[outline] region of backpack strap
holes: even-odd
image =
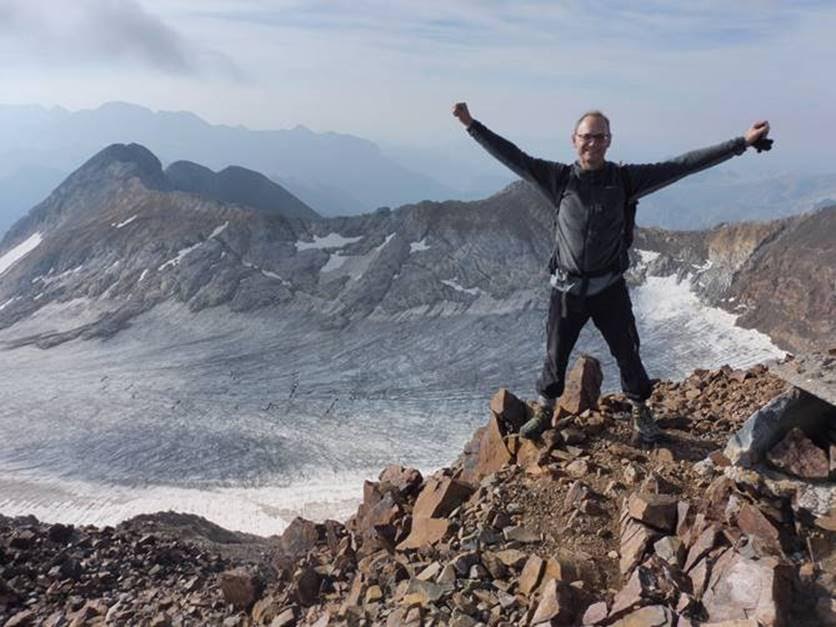
[[[618,171],[620,176],[625,195],[624,218],[624,237],[625,253],[632,246],[634,237],[635,225],[635,220],[637,211],[638,199],[631,199],[634,190],[628,169],[624,164],[618,166]]]

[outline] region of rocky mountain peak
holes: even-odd
[[[171,187],[163,171],[161,162],[152,152],[142,145],[135,143],[126,144],[116,143],[108,146],[89,159],[65,181],[65,184],[77,180],[84,183],[103,176],[124,179],[135,177],[139,178],[143,184],[150,189],[169,190]]]
[[[257,171],[238,166],[229,166],[218,172],[214,172],[210,169],[191,161],[177,161],[168,166],[165,171],[165,175],[173,189],[201,195],[216,200],[244,205],[269,214],[315,221],[320,218],[319,214],[284,188]]]

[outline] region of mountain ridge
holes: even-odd
[[[166,177],[157,158],[141,146],[112,146],[90,159],[12,229],[0,245],[0,253],[11,255],[15,246],[36,235],[44,241],[5,271],[0,282],[0,327],[9,327],[49,304],[62,305],[79,298],[90,298],[107,312],[97,320],[25,341],[48,345],[76,337],[110,336],[142,312],[168,299],[185,302],[192,311],[224,305],[239,313],[272,306],[304,311],[332,327],[367,318],[386,319],[522,310],[544,306],[548,289],[544,265],[551,252],[551,209],[530,186],[520,181],[481,201],[423,202],[361,215],[313,220],[267,213],[180,191]],[[792,242],[791,234],[812,221],[821,237],[800,242],[796,260],[812,254],[828,261],[827,239],[836,227],[836,211],[825,209],[777,222],[732,225],[703,232],[673,232],[639,228],[635,247],[659,255],[630,273],[631,280],[674,275],[689,282],[705,301],[739,314],[743,323],[766,329],[785,347],[797,350],[833,336],[826,309],[833,300],[827,272],[815,273],[805,264],[805,281],[816,287],[806,326],[789,334],[788,318],[756,316],[776,295],[766,287],[755,293],[744,289],[751,267],[775,241]],[[221,177],[207,169],[182,164],[169,171],[188,170],[210,187]],[[801,310],[791,302],[805,300],[801,292],[787,291],[782,315]],[[245,180],[267,181],[261,174],[245,172]],[[180,186],[201,187],[194,181]],[[632,251],[637,263],[642,254]]]

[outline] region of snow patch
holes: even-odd
[[[0,276],[19,260],[39,245],[43,240],[41,233],[39,232],[34,234],[4,254],[0,259]]]
[[[176,257],[168,260],[158,267],[158,271],[161,271],[170,266],[175,266],[179,264],[182,260],[186,256],[192,251],[199,247],[201,243],[198,243],[180,250]]]
[[[320,270],[321,273],[326,273],[331,272],[338,269],[344,265],[346,261],[351,257],[347,256],[342,256],[338,254],[332,254],[324,266]]]
[[[110,225],[116,228],[116,229],[120,229],[126,226],[134,221],[137,217],[137,215],[134,215],[122,222],[118,223],[113,223]]]
[[[465,293],[471,295],[478,295],[482,293],[482,290],[479,288],[466,288],[457,283],[455,280],[442,280],[441,282],[445,285],[452,288],[457,291]]]
[[[410,254],[427,250],[431,247],[426,243],[426,237],[421,240],[422,241],[416,242],[410,242]]]
[[[242,261],[242,265],[246,267],[254,270],[260,273],[264,276],[272,279],[280,281],[283,285],[287,286],[291,286],[293,284],[279,275],[270,271],[263,269],[257,265],[246,261]]]
[[[149,270],[147,267],[146,269],[144,269],[139,278],[138,281],[139,282],[143,281],[143,280],[146,276],[148,274]]]
[[[211,234],[210,235],[208,239],[211,239],[217,237],[221,233],[228,227],[229,223],[228,220],[221,225],[215,228]]]
[[[362,239],[362,236],[352,237],[345,237],[337,233],[331,233],[323,237],[314,236],[314,242],[296,241],[295,245],[298,251],[313,249],[336,248],[342,247],[348,244],[354,243]]]
[[[657,259],[660,255],[660,253],[656,251],[652,251],[639,249],[636,249],[636,253],[639,255],[641,263],[646,265],[652,262]]]
[[[14,296],[2,304],[0,304],[0,312],[4,309],[9,305],[20,299],[20,297],[18,296]]]

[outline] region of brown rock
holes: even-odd
[[[602,601],[592,604],[588,607],[583,616],[581,621],[583,625],[596,625],[604,622],[608,615],[608,610],[606,602]]]
[[[379,475],[379,481],[383,484],[387,484],[392,486],[397,489],[400,493],[405,495],[414,494],[419,488],[423,479],[422,475],[417,469],[411,468],[406,468],[397,464],[393,464],[386,467]]]
[[[536,555],[531,555],[524,566],[519,578],[519,591],[526,596],[530,595],[539,585],[545,569],[545,561]]]
[[[571,462],[566,467],[566,472],[573,477],[580,478],[589,474],[590,467],[588,462],[582,458]]]
[[[440,518],[446,516],[473,494],[473,489],[469,484],[447,476],[441,477],[430,477],[421,491],[415,503],[413,510],[413,518]]]
[[[30,610],[24,610],[16,613],[4,623],[4,627],[27,627],[35,624],[35,614]]]
[[[624,586],[615,594],[609,616],[610,619],[614,619],[623,615],[635,607],[641,605],[644,601],[643,595],[644,591],[638,570],[634,570]]]
[[[541,450],[534,441],[522,438],[519,442],[519,447],[516,453],[516,463],[520,466],[524,468],[531,465],[537,464],[541,454]]]
[[[688,572],[696,562],[707,554],[716,544],[719,535],[719,527],[715,524],[711,524],[701,533],[689,550],[683,570]]]
[[[306,607],[316,604],[319,599],[319,594],[321,582],[321,577],[312,567],[304,567],[295,574],[293,580],[293,587],[296,598],[301,605]]]
[[[814,522],[815,525],[820,528],[829,531],[836,532],[836,507],[834,505],[826,515],[817,517]]]
[[[676,525],[678,498],[668,495],[645,493],[635,493],[630,495],[628,502],[628,510],[631,517],[643,523],[658,529],[668,531],[673,531]]]
[[[548,578],[569,583],[578,579],[579,575],[578,570],[570,559],[561,555],[551,557],[546,560],[544,578]]]
[[[280,543],[285,553],[292,556],[298,556],[306,553],[315,546],[322,538],[320,531],[321,526],[314,522],[300,517],[295,517],[282,534],[280,539]]]
[[[770,556],[759,560],[752,560],[735,553],[732,559],[727,563],[725,568],[714,568],[710,582],[703,596],[702,601],[710,621],[743,619],[753,619],[764,625],[785,625],[792,592],[791,574],[793,568]]]
[[[669,608],[659,605],[652,605],[643,607],[625,616],[621,619],[611,624],[615,627],[672,627],[677,624],[676,618]]]
[[[508,567],[500,560],[496,554],[486,550],[482,555],[482,562],[489,573],[494,580],[504,580],[508,575]]]
[[[753,539],[757,538],[763,546],[780,555],[782,551],[780,540],[779,531],[761,511],[753,505],[747,503],[742,506],[737,516],[737,523],[741,530]]]
[[[256,576],[244,568],[237,568],[220,573],[220,585],[224,600],[239,609],[246,610],[254,603],[260,590],[261,585]]]
[[[279,614],[269,623],[270,627],[289,627],[295,624],[297,619],[294,607],[289,607]],[[320,624],[319,620],[317,624]]]
[[[531,624],[535,625],[549,621],[551,625],[571,625],[575,617],[575,609],[572,588],[565,583],[554,580],[549,580],[544,584],[540,601],[531,620]]]
[[[659,537],[659,532],[629,517],[625,522],[621,534],[620,557],[620,571],[624,574],[626,574],[642,561],[643,556],[650,543]]]
[[[563,442],[568,445],[573,445],[580,444],[586,441],[587,438],[585,433],[578,429],[571,427],[559,430],[559,433]]]
[[[778,468],[784,471],[802,478],[816,480],[826,480],[830,472],[830,462],[826,453],[812,442],[801,429],[796,427],[790,430],[783,439],[770,450],[767,454],[768,461]]]
[[[702,557],[690,571],[689,574],[692,584],[692,593],[697,598],[701,598],[702,595],[708,583],[708,579],[710,572],[710,563],[708,557]]]
[[[473,472],[476,478],[480,479],[493,473],[510,463],[513,458],[504,441],[504,431],[497,416],[492,416],[482,436],[479,448],[478,459]]]
[[[583,354],[578,359],[566,378],[564,391],[560,399],[560,406],[571,414],[577,415],[588,409],[597,407],[603,376],[599,361],[593,357]]]
[[[522,551],[515,549],[505,549],[495,553],[496,558],[505,565],[512,568],[518,568],[525,564],[528,558],[528,554]]]
[[[517,432],[527,419],[526,406],[524,402],[504,388],[500,388],[493,396],[490,403],[490,408],[493,414],[497,416],[507,427],[506,431]]]
[[[580,481],[573,481],[564,499],[564,507],[567,509],[573,509],[579,506],[581,502],[589,496],[590,490],[587,485]]]
[[[676,535],[685,540],[686,534],[693,523],[694,517],[694,511],[691,507],[688,501],[681,500],[677,504],[677,523],[675,531]]]
[[[429,546],[441,540],[447,533],[449,526],[449,521],[445,519],[419,517],[421,518],[413,518],[411,530],[407,538],[401,542],[396,547],[398,551],[402,551],[410,549],[418,549],[425,546]]]
[[[831,443],[829,447],[830,471],[829,476],[831,480],[836,480],[836,443]]]
[[[254,604],[251,612],[251,616],[256,625],[266,625],[271,623],[278,615],[282,607],[274,596],[270,595],[259,600]]]
[[[679,493],[680,489],[674,484],[656,472],[651,471],[645,479],[641,483],[638,491],[641,493],[662,494],[667,495]]]
[[[728,504],[729,498],[734,489],[734,482],[724,475],[720,475],[711,482],[706,490],[705,495],[708,511],[714,519],[720,519],[724,518],[726,508]]]
[[[677,567],[681,566],[685,558],[685,548],[681,538],[674,536],[666,536],[654,543],[654,552],[662,559],[668,563]]]
[[[508,541],[514,541],[522,543],[535,543],[542,540],[541,534],[533,530],[522,525],[517,525],[504,528],[503,531],[503,537]]]

